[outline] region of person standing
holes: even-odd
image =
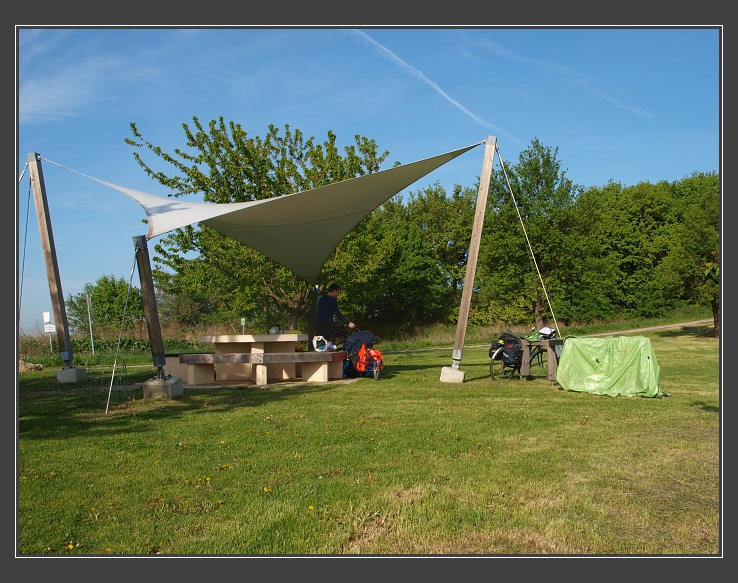
[[[327,289],[327,291],[318,301],[316,312],[315,329],[315,336],[322,336],[331,343],[335,342],[334,320],[338,320],[350,328],[353,329],[357,326],[348,318],[342,314],[339,307],[337,298],[341,290],[340,286],[335,283],[331,283]]]

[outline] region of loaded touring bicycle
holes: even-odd
[[[497,339],[492,342],[489,350],[490,364],[490,378],[495,379],[508,375],[511,379],[514,373],[520,374],[523,356],[523,348],[522,341],[526,340],[534,342],[544,339],[556,339],[556,331],[549,327],[544,327],[539,330],[528,335],[514,332],[503,332]],[[548,352],[545,346],[534,346],[531,350],[529,360],[531,370],[536,367],[548,369]],[[557,358],[560,354],[561,346],[555,346]]]

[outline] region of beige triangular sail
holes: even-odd
[[[310,190],[262,200],[234,203],[210,203],[188,202],[176,198],[156,196],[95,179],[136,200],[144,209],[148,218],[147,240],[193,223],[203,223],[266,255],[289,269],[310,284],[316,283],[324,263],[342,239],[372,211],[408,186],[439,167],[484,142],[480,142],[466,147],[419,161]]]

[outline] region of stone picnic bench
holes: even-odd
[[[343,362],[347,357],[346,351],[324,352],[297,352],[249,352],[227,353],[201,353],[181,354],[176,356],[177,363],[186,366],[183,379],[187,385],[208,384],[215,384],[218,374],[218,365],[250,365],[244,376],[236,377],[232,375],[226,380],[246,379],[246,375],[257,385],[267,385],[269,379],[300,380],[304,382],[323,382],[343,378]],[[282,376],[270,376],[270,365],[275,365],[280,374],[285,365],[294,366],[294,376],[286,378]],[[170,355],[173,361],[176,355]]]

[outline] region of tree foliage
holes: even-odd
[[[65,302],[69,329],[75,332],[83,332],[89,329],[90,325],[114,328],[130,329],[134,327],[145,325],[143,302],[140,289],[129,285],[124,278],[116,278],[112,275],[103,275],[94,284],[86,283],[81,293],[69,295]]]
[[[534,139],[513,165],[493,166],[470,315],[471,324],[505,326],[551,324],[555,318],[566,323],[583,323],[619,317],[654,317],[676,307],[693,304],[712,306],[717,333],[720,298],[720,177],[714,173],[693,175],[678,182],[625,186],[616,182],[587,189],[568,180],[557,150]],[[401,331],[415,325],[456,322],[464,280],[480,179],[472,186],[456,184],[449,193],[438,181],[421,190],[391,198],[364,219],[338,245],[321,270],[321,286],[336,281],[342,286],[341,310],[364,329]],[[171,154],[152,144],[131,124],[133,139],[126,139],[143,171],[178,196],[198,195],[207,202],[240,202],[280,196],[379,171],[387,156],[372,140],[356,135],[354,144],[340,149],[332,131],[321,144],[286,125],[282,131],[271,125],[264,137],[250,137],[238,123],[214,120],[204,127],[195,117],[192,124],[183,124],[187,149],[175,148]],[[207,226],[190,226],[171,232],[156,247],[154,275],[161,319],[187,325],[214,324],[240,329],[240,318],[247,317],[250,329],[286,328],[307,330],[315,290],[278,263]],[[148,153],[167,168],[166,173],[143,160]]]
[[[493,172],[490,184],[489,210],[486,216],[483,244],[480,254],[480,278],[484,283],[486,296],[489,300],[498,299],[519,306],[540,328],[556,309],[546,290],[564,287],[569,260],[567,252],[567,237],[576,224],[575,204],[579,189],[567,178],[558,158],[558,150],[545,146],[536,138],[527,149],[521,152],[517,165],[507,166]]]
[[[437,181],[433,185],[420,192],[410,193],[408,203],[408,220],[419,227],[430,248],[430,254],[440,267],[443,281],[448,288],[446,301],[456,306],[459,302],[464,281],[469,250],[470,239],[476,207],[477,189],[456,184],[449,195]]]
[[[134,123],[130,125],[134,138],[125,141],[138,150],[146,149],[172,167],[176,174],[170,175],[153,169],[138,151],[134,151],[134,157],[147,174],[178,196],[200,194],[206,202],[222,203],[260,200],[307,190],[378,171],[388,152],[380,153],[374,141],[356,135],[354,145],[344,147],[341,154],[334,132],[330,132],[322,144],[285,125],[283,134],[272,124],[264,137],[250,137],[240,124],[233,122],[226,123],[222,117],[209,123],[207,129],[194,117],[192,126],[183,123],[188,151],[177,148],[170,155],[144,138]],[[165,317],[185,317],[193,324],[215,316],[231,321],[245,316],[257,324],[297,328],[309,312],[311,301],[311,287],[290,271],[259,252],[241,245],[213,229],[189,226],[168,235],[155,247],[157,268],[153,274],[164,296],[183,299],[179,305],[187,307],[185,314],[167,311]],[[336,269],[329,258],[325,272],[331,275]]]
[[[668,282],[673,295],[679,294],[680,300],[692,303],[711,306],[716,337],[719,335],[720,307],[720,187],[719,176],[715,173],[693,173],[691,176],[674,185],[674,203],[676,220],[670,233],[668,251],[660,265],[659,276]]]

